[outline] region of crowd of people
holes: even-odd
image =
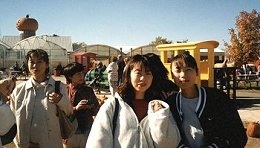
[[[59,86],[60,92],[55,92],[56,82],[49,73],[49,58],[47,52],[41,49],[36,49],[28,52],[26,56],[26,63],[31,76],[28,80],[16,86],[16,80],[9,78],[0,81],[0,91],[1,95],[0,110],[1,127],[0,128],[0,147],[13,141],[18,148],[46,148],[53,147],[58,148],[62,147],[67,148],[90,148],[107,147],[111,148],[130,147],[157,148],[189,147],[193,148],[206,147],[232,147],[241,148],[245,146],[247,141],[247,137],[241,120],[235,106],[225,93],[217,89],[198,86],[195,81],[199,73],[198,67],[196,61],[190,54],[186,52],[176,55],[171,62],[171,73],[173,81],[168,78],[169,71],[165,68],[158,55],[151,53],[143,55],[134,55],[133,57],[124,59],[121,55],[112,58],[112,62],[105,69],[108,73],[109,86],[111,95],[103,105],[98,102],[98,98],[95,94],[93,88],[85,84],[84,75],[84,67],[78,63],[70,63],[64,67],[63,72],[66,79],[66,84],[62,83]],[[69,117],[74,115],[78,125],[73,136],[66,139],[62,139],[59,118],[56,113],[59,108]],[[10,122],[3,122],[7,115]]]

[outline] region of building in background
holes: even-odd
[[[26,17],[19,18],[16,22],[16,28],[20,31],[19,35],[15,36],[3,36],[0,40],[0,56],[1,58],[0,63],[0,67],[10,67],[16,62],[21,65],[24,60],[25,62],[25,56],[29,50],[35,49],[39,48],[45,50],[49,54],[50,60],[50,68],[51,72],[59,63],[63,66],[67,65],[67,63],[72,62],[72,56],[77,51],[88,53],[92,53],[96,54],[96,61],[100,61],[107,66],[112,60],[112,56],[116,56],[120,54],[124,57],[125,56],[131,57],[137,54],[156,53],[154,54],[160,55],[159,51],[157,50],[156,46],[152,45],[136,46],[130,47],[127,53],[123,53],[121,46],[113,47],[108,45],[100,44],[87,45],[78,49],[74,51],[72,44],[72,40],[70,36],[48,35],[36,35],[36,32],[39,26],[39,24],[36,19],[28,17],[30,16],[26,14]],[[224,60],[224,51],[217,49],[219,51],[215,51],[215,62],[220,62]],[[169,52],[167,57],[171,57],[175,54]],[[201,55],[201,59],[204,60],[203,53]]]

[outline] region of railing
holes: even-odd
[[[255,82],[258,87],[260,79],[260,78],[259,74],[239,74],[241,75],[237,75],[237,81],[236,79],[237,83],[237,87],[238,85],[238,83],[243,82],[244,84],[245,87],[247,83],[248,85],[249,83],[251,89],[251,83],[254,83]]]

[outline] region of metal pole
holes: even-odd
[[[4,48],[3,53],[3,67],[5,67],[5,56],[6,48]]]

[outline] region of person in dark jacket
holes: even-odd
[[[122,82],[122,78],[125,65],[125,63],[124,63],[122,55],[118,55],[118,59],[116,63],[118,64],[118,85],[119,87]]]
[[[182,139],[178,147],[190,147],[194,148],[203,147],[219,147],[242,148],[246,145],[247,141],[246,133],[239,115],[236,109],[234,102],[222,91],[217,89],[211,88],[201,87],[196,85],[195,81],[198,74],[198,68],[195,59],[188,53],[183,53],[176,56],[172,59],[171,66],[172,75],[175,83],[180,87],[181,91],[176,95],[172,98],[168,100],[169,105],[179,127],[181,134]]]
[[[76,147],[80,148],[84,148],[93,122],[94,121],[93,116],[95,116],[97,113],[99,109],[99,104],[95,94],[92,88],[86,85],[85,86],[84,78],[84,74],[83,72],[84,68],[82,64],[76,63],[69,63],[64,69],[64,73],[66,80],[68,84],[67,86],[68,90],[69,98],[72,104],[75,115],[78,122],[78,128],[76,131],[75,135],[74,135],[70,138],[64,141],[63,147],[65,148]]]

